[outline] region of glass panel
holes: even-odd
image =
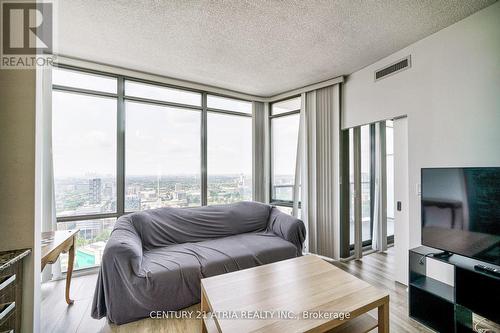
[[[101,262],[102,256],[106,243],[109,238],[115,222],[116,218],[109,218],[105,219],[89,220],[66,222],[57,222],[57,230],[81,229],[77,236],[74,267],[76,270],[90,267],[99,266]],[[61,264],[61,268],[63,272],[67,271],[68,261],[68,254],[66,253],[60,255]]]
[[[109,93],[117,93],[117,78],[92,74],[55,67],[53,67],[52,74],[52,80],[53,84],[75,88],[91,90]]]
[[[292,99],[291,99],[272,104],[272,115],[275,115],[292,111],[300,110],[301,108],[301,97],[297,97]]]
[[[370,143],[371,145],[370,132],[370,125],[361,126],[361,195],[362,215],[361,213],[362,221],[362,241],[370,240],[372,238],[371,231],[372,227],[371,218],[371,194],[370,190],[371,178],[371,150]]]
[[[53,105],[53,148],[56,206],[57,216],[65,216],[115,212],[116,208],[116,116],[117,104],[116,99],[91,96],[64,92],[54,91],[52,99]]]
[[[125,83],[125,94],[126,96],[150,99],[155,100],[197,106],[201,106],[201,93],[155,85],[149,84],[126,80]]]
[[[293,189],[296,159],[299,124],[299,113],[287,116],[271,119],[272,133],[272,200],[285,201],[293,201]]]
[[[252,118],[247,117],[213,113],[208,113],[207,120],[207,131],[208,135],[207,150],[208,190],[208,204],[221,204],[235,202],[245,200],[252,200]]]
[[[132,102],[126,102],[126,170],[125,207],[126,211],[142,210],[167,206],[178,207],[199,206],[201,202],[200,170],[201,160],[200,126],[201,122],[201,112],[197,110],[190,110]]]
[[[207,107],[210,108],[240,112],[245,113],[252,114],[252,103],[247,101],[211,95],[207,95]]]
[[[393,122],[394,121],[390,120],[386,122],[386,154],[387,188],[387,232],[388,236],[394,235],[394,200],[395,202],[394,193],[394,147],[393,126]]]

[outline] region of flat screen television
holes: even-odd
[[[421,173],[421,208],[422,244],[437,249],[469,257],[500,266],[500,167],[468,167],[466,168],[422,168]]]

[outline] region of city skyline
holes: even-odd
[[[124,198],[126,211],[140,210],[165,206],[182,207],[197,206],[201,205],[201,179],[199,175],[186,176],[182,175],[175,175],[161,176],[150,175],[146,176],[131,176],[126,178]],[[56,192],[56,209],[59,216],[67,216],[116,212],[116,179],[112,177],[99,177],[92,176],[59,178],[55,179]],[[228,175],[211,175],[208,179],[208,191],[207,195],[209,204],[227,203],[244,200],[252,200],[252,177],[241,173]]]

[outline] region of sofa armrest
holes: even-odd
[[[130,220],[129,221],[130,216],[125,216],[117,220],[117,221],[105,248],[102,261],[104,265],[114,263],[115,266],[119,266],[124,268],[128,266],[136,275],[140,275],[141,266],[143,254],[142,243],[140,237],[133,226]]]
[[[121,295],[117,293],[123,289],[115,287],[129,282],[146,275],[141,271],[143,252],[141,239],[132,224],[129,216],[123,216],[116,221],[114,228],[104,250],[95,291],[93,301],[91,314],[93,318],[99,319],[107,315],[112,320],[117,321],[113,312],[114,301],[118,300],[126,301],[126,295]]]
[[[272,207],[268,223],[268,229],[274,233],[278,236],[294,244],[297,249],[297,256],[302,255],[303,244],[305,240],[306,234],[306,230],[303,221],[292,216],[288,214],[283,213],[277,207]]]

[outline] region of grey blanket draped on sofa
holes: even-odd
[[[200,279],[295,257],[301,255],[306,230],[302,221],[279,211],[276,207],[256,202],[241,202],[235,204],[189,208],[162,208],[134,213],[120,217],[117,221],[104,251],[92,306],[92,317],[99,318],[106,316],[113,323],[120,324],[148,317],[151,311],[168,311],[181,309],[200,302]]]

